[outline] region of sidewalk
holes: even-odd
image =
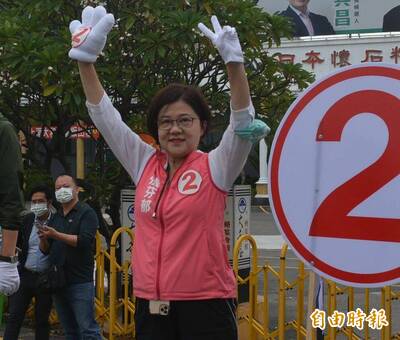
[[[24,324],[20,332],[19,339],[24,340],[35,340],[35,334],[34,325],[29,323],[30,322],[24,322]],[[51,340],[58,340],[65,339],[64,335],[62,335],[61,330],[60,330],[58,325],[54,325],[56,326],[51,326],[50,339]],[[3,336],[5,327],[5,321],[7,320],[3,320],[3,322],[1,326],[0,327],[0,340],[3,340]]]

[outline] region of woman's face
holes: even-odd
[[[188,154],[197,149],[201,138],[205,131],[198,116],[192,108],[192,107],[183,101],[178,101],[163,107],[158,116],[158,136],[161,148],[166,151],[169,157],[173,159],[178,160],[185,158]]]

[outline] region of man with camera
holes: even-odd
[[[60,175],[55,182],[55,198],[61,205],[60,211],[56,214],[52,226],[44,226],[40,231],[41,240],[40,249],[45,253],[49,253],[51,269],[56,264],[58,272],[63,271],[65,279],[65,287],[57,286],[58,290],[54,292],[53,298],[56,310],[66,335],[66,339],[74,340],[79,339],[102,339],[99,326],[95,320],[94,311],[94,295],[95,291],[93,279],[94,268],[95,236],[99,225],[97,216],[93,209],[86,204],[79,201],[78,194],[79,189],[74,178],[68,175]]]

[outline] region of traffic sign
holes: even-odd
[[[134,204],[133,204],[129,205],[129,206],[127,210],[127,214],[128,218],[131,222],[135,222],[134,211]]]
[[[292,104],[282,121],[275,135],[270,158],[270,182],[271,207],[276,221],[283,235],[296,253],[321,275],[350,286],[375,287],[391,284],[400,281],[400,175],[400,68],[396,65],[376,63],[367,63],[342,69],[314,83]]]

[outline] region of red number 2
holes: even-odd
[[[196,180],[196,174],[195,174],[191,172],[189,173],[187,173],[183,178],[182,176],[182,181],[186,182],[185,183],[183,188],[183,192],[189,191],[190,190],[197,189]]]
[[[400,219],[388,218],[347,216],[353,209],[394,178],[400,174],[400,135],[399,131],[400,125],[400,101],[397,97],[381,91],[369,90],[364,90],[345,96],[331,107],[324,116],[318,128],[317,137],[317,142],[337,142],[341,140],[341,134],[347,122],[356,115],[365,112],[373,113],[380,117],[387,125],[389,137],[386,149],[379,159],[330,193],[317,209],[310,228],[309,235],[313,236],[394,242],[400,242]]]

